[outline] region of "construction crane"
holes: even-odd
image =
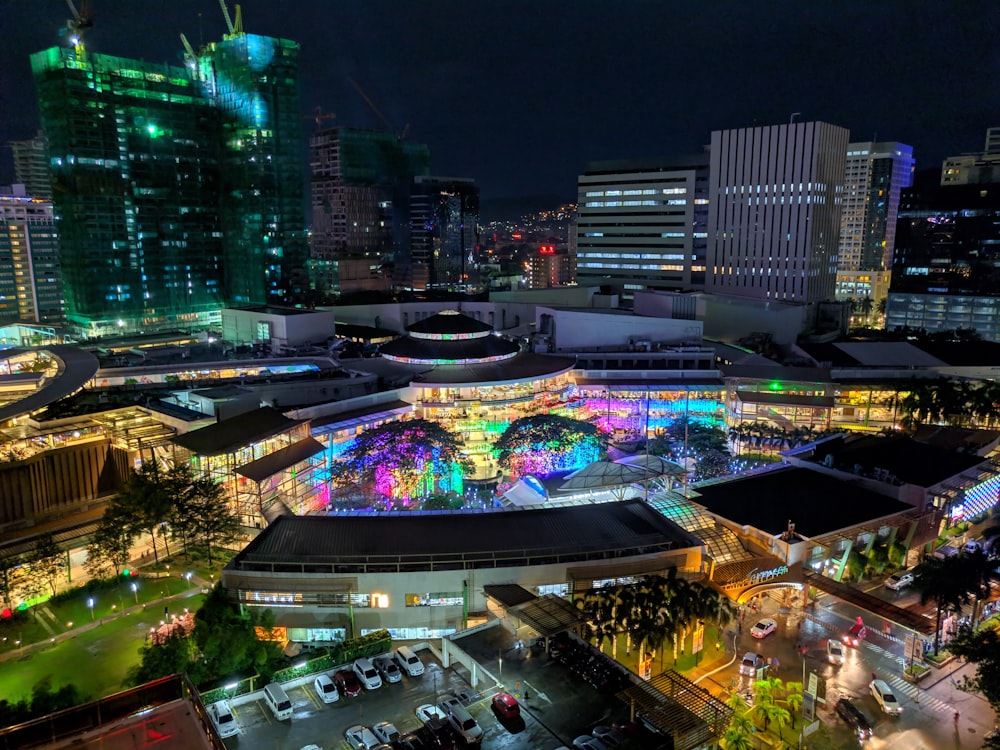
[[[314,114],[310,115],[306,115],[303,119],[311,119],[315,120],[317,131],[322,127],[322,121],[328,119],[335,119],[335,113],[323,112],[321,106],[317,106],[315,109]]]
[[[73,17],[67,20],[65,30],[70,33],[70,40],[73,45],[77,59],[81,61],[85,59],[85,53],[84,33],[85,29],[92,28],[94,24],[89,10],[89,0],[80,0],[79,10],[72,0],[65,0]]]
[[[401,133],[397,133],[390,122],[376,106],[367,94],[356,81],[349,77],[348,80],[353,86],[375,114],[382,122],[388,131],[394,134],[398,140],[404,140],[408,133],[410,125],[406,125]]]
[[[244,35],[242,19],[241,6],[238,4],[235,5],[235,22],[230,16],[227,3],[227,0],[219,0],[220,5],[228,31],[228,34],[226,38],[230,38]]]

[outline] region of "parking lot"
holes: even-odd
[[[242,729],[241,733],[225,740],[226,746],[232,750],[294,750],[314,743],[325,750],[341,750],[350,747],[343,736],[349,727],[360,724],[370,727],[380,721],[390,721],[403,734],[415,730],[421,725],[414,712],[419,705],[436,702],[439,697],[470,687],[455,670],[444,670],[428,651],[420,651],[420,656],[426,667],[424,675],[417,677],[403,676],[400,682],[362,693],[356,698],[341,696],[338,701],[326,704],[316,695],[311,679],[300,687],[285,688],[294,708],[293,719],[278,722],[262,698],[232,706]],[[528,711],[522,712],[523,722],[508,722],[509,729],[499,722],[490,707],[490,698],[497,690],[484,690],[481,696],[467,707],[484,731],[482,748],[503,748],[511,750],[552,750],[564,744]]]

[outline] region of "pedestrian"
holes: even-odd
[[[778,657],[774,657],[773,660],[773,667],[776,673],[779,668],[779,666],[780,666]]]
[[[738,632],[741,636],[742,632],[742,619],[738,624]]]
[[[954,726],[957,733],[959,726],[960,713],[956,710],[954,713]]]
[[[872,674],[872,681],[878,680],[877,679],[877,675],[876,671],[873,671]]]

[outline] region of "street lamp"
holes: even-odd
[[[193,574],[190,570],[184,574],[184,576],[190,588],[190,585]]]
[[[91,597],[87,599],[87,605],[90,610],[92,621],[94,620],[94,607],[95,603],[94,599]]]
[[[131,582],[131,588],[134,594],[136,604],[138,604],[137,585],[134,581],[132,584]]]

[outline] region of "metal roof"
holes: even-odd
[[[692,750],[699,747],[714,746],[723,735],[734,712],[732,708],[717,699],[709,692],[672,670],[653,676],[649,682],[637,682],[616,696],[637,711],[642,711],[649,722],[666,736],[673,738],[673,750]]]
[[[35,412],[83,388],[99,369],[99,360],[94,354],[74,346],[66,345],[53,345],[35,349],[16,348],[3,350],[2,359],[8,359],[33,352],[45,352],[58,361],[58,367],[56,375],[48,380],[41,388],[24,397],[0,406],[0,424],[18,416]]]
[[[260,458],[236,469],[236,473],[255,482],[260,482],[279,473],[324,451],[324,446],[318,441],[313,438],[309,437]]]
[[[568,630],[578,632],[581,626],[586,620],[586,616],[571,603],[567,600],[553,594],[548,594],[543,597],[512,607],[508,607],[508,612],[514,615],[528,625],[542,636],[549,637]]]
[[[517,584],[488,584],[483,586],[483,591],[486,596],[498,602],[506,608],[512,607],[526,603],[538,598],[536,595],[527,589]]]
[[[805,585],[814,587],[871,613],[882,619],[924,635],[933,635],[935,631],[935,621],[921,614],[899,607],[889,602],[817,573],[804,569],[802,576]]]
[[[209,456],[234,452],[240,448],[290,430],[306,420],[294,420],[286,418],[281,412],[269,407],[264,407],[178,436],[173,439],[174,443],[189,450],[196,455]]]

